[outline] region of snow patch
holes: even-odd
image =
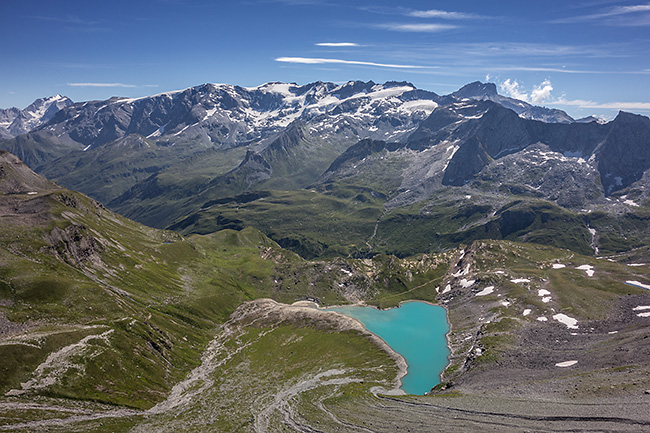
[[[572,318],[564,314],[560,313],[552,316],[554,320],[555,320],[567,326],[567,328],[572,329],[578,329],[577,323],[578,325],[578,323],[577,319]]]
[[[555,269],[561,269],[566,267],[566,265],[562,264],[560,264],[556,263],[552,265],[552,268]]]
[[[542,316],[540,317],[539,317],[535,320],[542,322],[546,322],[549,320],[546,317]]]
[[[474,296],[480,297],[478,296],[485,296],[490,294],[494,292],[494,286],[490,286],[485,288],[481,291],[479,292]]]
[[[463,278],[463,279],[460,280],[460,283],[461,287],[466,288],[468,288],[472,286],[475,282],[475,280],[468,280]]]
[[[595,272],[592,265],[582,265],[575,268],[578,270],[584,270],[589,277],[591,277],[593,276]]]
[[[525,309],[523,312],[523,316],[525,317],[529,315],[533,311],[530,309]]]
[[[638,281],[633,280],[629,280],[625,282],[627,283],[626,284],[649,290],[650,290],[650,285],[644,284]]]
[[[530,281],[529,279],[521,278],[519,279],[511,279],[510,281],[514,283],[529,283]]]
[[[650,317],[650,312],[645,312],[641,313],[638,313],[637,316],[640,317]]]
[[[650,306],[638,306],[634,308],[633,307],[633,311],[637,311],[650,310]]]
[[[570,367],[578,363],[578,361],[576,360],[569,360],[571,361],[566,361],[558,363],[555,364],[556,367],[567,368],[565,367]]]

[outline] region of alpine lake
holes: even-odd
[[[417,395],[423,395],[429,392],[431,388],[440,383],[440,375],[448,363],[449,350],[446,335],[449,331],[449,326],[444,308],[424,302],[412,301],[402,303],[400,307],[383,310],[367,306],[342,306],[327,308],[326,311],[334,311],[355,319],[361,322],[368,330],[381,338],[395,351],[405,358],[408,368],[407,374],[403,377],[401,389],[408,394]]]

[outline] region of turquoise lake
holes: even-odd
[[[441,307],[422,302],[405,302],[398,308],[379,310],[373,307],[353,306],[347,306],[328,308],[327,311],[335,311],[358,320],[371,332],[383,339],[390,347],[404,357],[408,365],[407,375],[402,380],[402,390],[409,394],[418,395],[423,395],[440,382],[440,374],[448,364],[449,351],[446,336],[449,330],[445,309]]]

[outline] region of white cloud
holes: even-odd
[[[491,78],[492,78],[490,74],[488,74],[490,73],[486,74],[485,78],[485,82],[490,82]]]
[[[338,43],[318,43],[314,44],[317,46],[330,47],[357,47],[360,45],[356,43],[346,42],[340,42]]]
[[[423,18],[429,18],[452,19],[469,19],[482,18],[477,15],[458,12],[452,12],[434,9],[430,10],[420,10],[412,11],[407,14],[409,16]]]
[[[550,94],[553,89],[551,82],[547,79],[539,85],[534,87],[530,95],[530,101],[534,104],[540,104],[544,102],[550,98]]]
[[[523,90],[520,85],[516,80],[512,80],[508,78],[505,82],[501,83],[499,86],[502,92],[511,97],[517,99],[525,101],[529,100],[528,99],[528,95]]]
[[[603,103],[586,100],[568,100],[563,96],[552,102],[551,103],[555,105],[570,106],[574,106],[582,108],[612,109],[617,110],[641,110],[645,111],[650,110],[650,102],[611,102]]]
[[[534,104],[541,104],[548,101],[550,98],[553,87],[549,79],[545,80],[538,85],[534,86],[533,90],[529,93],[524,89],[520,83],[516,80],[508,78],[499,85],[502,92],[508,96],[517,99]]]
[[[371,62],[335,59],[314,58],[296,57],[278,57],[274,61],[287,63],[308,64],[343,64],[354,65],[371,66],[388,68],[409,69],[432,69],[433,67],[409,65],[387,64]]]
[[[137,88],[138,86],[136,85],[120,83],[67,83],[68,86],[75,87],[111,87],[132,88]]]
[[[459,27],[458,26],[445,24],[431,24],[423,23],[421,24],[387,24],[379,25],[379,27],[385,29],[393,31],[406,32],[424,32],[431,33],[454,29]]]

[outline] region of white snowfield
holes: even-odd
[[[488,286],[481,291],[477,293],[476,294],[477,297],[484,296],[491,294],[494,292],[494,286]]]
[[[584,270],[589,277],[591,277],[593,276],[595,272],[592,265],[582,265],[575,268],[579,270]]]
[[[566,267],[566,265],[562,264],[560,264],[556,263],[552,265],[552,268],[555,269],[561,269]]]
[[[466,288],[468,288],[472,286],[475,282],[475,280],[468,280],[464,278],[462,279],[461,279],[459,283],[460,283],[461,287]]]
[[[578,361],[576,360],[569,360],[571,361],[566,361],[558,363],[555,364],[555,366],[563,368],[570,367],[578,363]]]
[[[517,284],[518,283],[529,283],[530,281],[529,279],[521,278],[519,279],[511,279],[510,281]]]
[[[633,280],[630,280],[626,281],[627,284],[650,290],[650,285],[644,284],[638,281]]]
[[[567,326],[567,328],[572,329],[578,329],[578,323],[577,319],[573,318],[561,313],[552,316],[554,320],[558,321],[563,324]]]

